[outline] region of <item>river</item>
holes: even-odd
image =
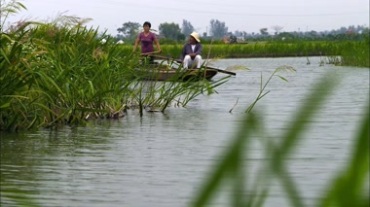
[[[364,109],[369,100],[369,69],[338,66],[328,64],[320,65],[322,57],[309,57],[310,64],[307,64],[307,58],[266,58],[244,59],[223,59],[215,61],[213,65],[222,68],[239,65],[246,67],[250,70],[232,70],[238,74],[216,90],[219,93],[208,96],[200,96],[190,102],[186,108],[171,106],[163,113],[155,113],[145,112],[142,118],[137,111],[128,111],[127,115],[120,120],[98,121],[85,126],[72,129],[68,127],[54,131],[44,130],[15,134],[1,134],[1,206],[21,206],[22,202],[46,206],[96,207],[100,206],[167,207],[187,206],[203,182],[211,167],[219,160],[219,156],[233,139],[247,108],[258,95],[262,75],[264,82],[278,66],[291,66],[296,69],[295,73],[281,73],[288,81],[286,82],[277,77],[272,78],[266,89],[270,92],[258,102],[254,109],[262,115],[266,136],[272,139],[289,128],[289,121],[301,105],[312,88],[323,76],[334,75],[340,79],[340,83],[304,133],[304,138],[297,147],[289,165],[289,170],[307,203],[320,197],[322,192],[333,177],[346,163],[349,157],[355,131]],[[274,182],[265,206],[289,206],[286,196],[278,182]],[[257,145],[253,148],[251,159],[253,163],[266,162],[261,155],[262,147]],[[220,194],[212,206],[225,206],[226,196]],[[227,195],[227,188],[221,191]],[[221,73],[214,78],[225,75]]]

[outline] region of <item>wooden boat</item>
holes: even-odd
[[[168,62],[170,64],[160,64],[154,61],[147,65],[148,70],[144,77],[148,80],[167,81],[178,81],[197,80],[204,79],[209,80],[213,78],[218,72],[234,76],[236,75],[236,73],[215,67],[207,65],[202,65],[202,68],[198,69],[183,69],[181,60],[177,60],[167,57],[155,54],[151,54],[152,57],[159,60],[163,60]],[[176,63],[176,67],[173,66],[173,63]],[[144,69],[139,69],[142,70]]]
[[[217,75],[218,71],[213,69],[203,69],[205,68],[197,69],[192,69],[172,68],[168,68],[168,66],[163,65],[161,66],[153,66],[147,69],[138,69],[140,79],[158,81],[198,81],[203,79],[210,80],[216,75]]]
[[[182,71],[171,69],[173,70],[157,70],[149,71],[151,72],[147,74],[149,75],[145,77],[146,80],[165,81],[187,81],[191,80],[194,81],[198,81],[203,79],[210,80],[218,73],[216,70],[208,69],[192,69],[182,70]]]

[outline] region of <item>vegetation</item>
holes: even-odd
[[[164,38],[168,39],[177,40],[181,40],[185,39],[185,36],[182,32],[181,34],[181,30],[178,24],[172,23],[163,23],[159,25],[159,32]]]
[[[218,38],[220,39],[224,37],[228,32],[228,28],[226,27],[225,23],[218,20],[212,19],[210,22],[210,32],[213,38]]]
[[[283,133],[274,137],[274,139],[265,139],[267,131],[257,112],[252,111],[258,99],[249,106],[243,122],[235,136],[212,169],[199,190],[195,194],[190,206],[198,207],[210,205],[217,195],[225,189],[234,191],[230,197],[229,206],[264,206],[274,181],[278,181],[281,185],[291,206],[308,206],[304,198],[289,171],[289,157],[302,140],[305,129],[309,128],[309,124],[323,105],[326,99],[334,90],[337,83],[334,79],[323,78],[315,86],[311,93],[305,98],[305,102],[292,117]],[[314,206],[369,206],[370,202],[369,191],[369,144],[370,138],[369,107],[369,101],[363,112],[362,121],[358,123],[358,130],[353,137],[354,144],[346,166],[331,180],[327,184],[327,188],[322,192],[317,192],[317,198],[310,198]],[[255,142],[262,145],[264,152],[264,157],[267,161],[255,171],[249,157]],[[271,78],[276,75],[276,70],[264,86],[268,83]],[[271,140],[279,140],[278,144]]]
[[[194,27],[189,21],[185,20],[184,19],[182,25],[181,29],[181,33],[184,34],[185,38],[186,36],[186,34],[190,34],[194,31],[195,31]]]
[[[98,34],[98,30],[82,27],[80,18],[64,17],[62,27],[59,22],[47,23],[23,22],[6,33],[1,30],[0,61],[0,130],[16,131],[23,129],[36,129],[40,127],[51,127],[68,124],[73,126],[83,124],[88,118],[117,118],[129,108],[138,108],[141,115],[145,107],[159,107],[162,112],[176,99],[178,105],[185,105],[196,96],[204,93],[212,94],[217,86],[224,83],[227,79],[222,79],[215,82],[167,82],[162,84],[140,81],[142,76],[135,70],[143,66],[138,65],[139,57],[131,54],[128,46],[115,44],[115,39],[105,34]],[[276,70],[265,84],[261,84],[261,89],[255,101],[247,109],[245,119],[231,144],[226,150],[193,200],[191,206],[203,206],[211,202],[218,191],[227,184],[231,184],[235,194],[230,200],[231,206],[262,206],[268,196],[272,181],[277,180],[281,182],[292,206],[305,206],[303,198],[289,172],[285,161],[300,141],[304,131],[335,86],[333,80],[324,79],[316,85],[313,91],[292,119],[289,128],[279,136],[281,143],[266,142],[264,146],[268,163],[258,171],[272,175],[270,179],[264,180],[258,172],[253,180],[249,177],[250,169],[243,166],[249,155],[251,144],[261,132],[266,131],[261,120],[253,110],[254,105],[269,92],[264,91],[266,86],[279,70]],[[213,57],[298,56],[323,55],[335,56],[340,55],[342,64],[355,65],[369,67],[369,36],[364,39],[353,41],[325,42],[295,41],[286,42],[270,41],[262,43],[230,45],[212,44],[205,45],[205,52]],[[369,104],[364,111],[364,116],[354,137],[355,144],[347,166],[329,184],[325,192],[320,192],[317,201],[317,206],[369,206],[368,186],[369,166]],[[175,57],[182,45],[163,45],[164,53]],[[2,8],[2,15],[24,8],[22,4],[15,2],[7,7]],[[37,206],[20,198],[15,198],[14,202],[22,205]],[[107,36],[106,43],[100,41]]]
[[[271,28],[275,31],[270,33],[267,28],[261,28],[259,33],[246,33],[248,32],[238,30],[233,32],[228,31],[228,28],[225,23],[215,19],[211,19],[209,27],[209,35],[206,31],[202,35],[202,40],[207,42],[222,41],[225,39],[235,39],[230,43],[242,43],[260,41],[302,41],[306,40],[315,41],[335,41],[362,40],[369,35],[369,27],[359,25],[357,26],[352,25],[347,27],[342,27],[338,29],[329,31],[304,31],[282,32],[283,27],[276,25]],[[174,41],[184,41],[189,34],[194,31],[193,25],[188,20],[183,20],[180,32],[180,25],[173,23],[161,23],[158,34],[161,39],[167,39]],[[119,28],[116,30],[120,33],[114,37],[118,40],[122,39],[126,41],[132,39],[132,35],[136,36],[136,35],[141,29],[141,23],[126,22]],[[135,31],[136,34],[128,33],[124,31]]]
[[[369,60],[369,37],[358,41],[280,41],[258,42],[251,42],[247,44],[226,44],[218,42],[203,43],[203,53],[206,58],[243,58],[266,57],[298,57],[321,56],[326,63],[330,64],[365,67],[370,67]],[[175,58],[179,58],[181,51],[182,43],[170,42],[161,42],[162,55]],[[120,45],[121,51],[129,52],[132,46],[130,45]]]
[[[22,22],[17,26],[6,32],[1,32],[0,61],[0,131],[14,131],[32,129],[37,129],[41,127],[54,127],[67,124],[73,126],[85,124],[87,120],[105,118],[118,118],[123,115],[127,109],[138,109],[141,116],[145,108],[159,108],[163,112],[171,103],[176,101],[176,106],[184,106],[196,96],[204,94],[212,94],[216,87],[228,81],[226,77],[210,82],[204,79],[198,82],[192,80],[181,82],[170,81],[162,84],[140,81],[147,75],[149,67],[147,64],[140,64],[140,56],[120,49],[119,45],[115,43],[113,38],[102,39],[106,34],[100,35],[96,29],[88,29],[81,24],[85,21],[75,17],[61,16],[51,23]],[[4,14],[13,12],[25,7],[20,3],[13,2],[4,8]]]
[[[202,42],[204,46],[204,54],[207,54],[207,58],[239,58],[262,57],[285,57],[314,56],[321,56],[325,59],[327,63],[333,63],[339,65],[347,65],[363,67],[370,67],[369,60],[369,28],[362,26],[351,26],[347,28],[343,27],[337,30],[318,32],[314,31],[300,32],[280,32],[282,28],[278,26],[274,26],[275,33],[270,35],[267,28],[261,28],[260,34],[249,34],[245,32],[237,31],[233,33],[229,32],[224,22],[212,19],[210,23],[210,29],[212,36],[203,33]],[[165,55],[177,58],[179,55],[188,33],[193,27],[190,22],[184,20],[181,31],[178,24],[172,23],[164,23],[160,25],[159,36],[162,50]],[[126,42],[126,46],[122,46],[122,50],[128,51],[129,49],[124,47],[131,47],[132,41],[132,33],[125,36],[119,35],[115,37],[116,41],[123,38]],[[132,31],[134,29],[126,28],[129,26],[124,23],[123,27],[118,29],[119,32],[128,30]],[[138,22],[136,31],[139,31]]]
[[[5,31],[3,30],[6,17],[25,8],[24,4],[14,1],[7,5],[2,6],[1,44],[0,68],[1,75],[0,114],[0,130],[7,130],[12,131],[67,124],[72,125],[84,124],[86,120],[93,118],[119,118],[128,108],[139,109],[140,116],[145,108],[159,108],[162,112],[169,106],[172,101],[176,100],[178,105],[184,106],[193,98],[203,93],[212,94],[217,86],[225,82],[225,78],[215,82],[200,84],[170,82],[172,83],[150,85],[141,83],[138,80],[143,78],[134,70],[138,67],[139,57],[131,53],[132,45],[115,44],[116,39],[105,33],[101,34],[95,29],[88,29],[82,25],[89,20],[66,16],[60,16],[50,23],[31,22],[23,21]],[[273,57],[290,56],[318,56],[329,57],[326,62],[338,64],[369,67],[369,38],[368,33],[362,33],[361,38],[356,35],[352,35],[353,40],[331,41],[306,41],[291,39],[250,42],[246,44],[227,44],[203,40],[205,58]],[[178,58],[183,42],[167,44],[163,42],[162,46],[163,54],[169,57]],[[132,36],[138,24],[132,23],[123,26],[128,30],[121,30],[128,35]],[[220,22],[213,20],[213,23],[225,26]],[[192,25],[188,22],[184,22],[190,29]],[[180,28],[176,27],[177,34],[181,33]],[[151,93],[145,92],[148,86]],[[174,27],[171,23],[167,27]]]

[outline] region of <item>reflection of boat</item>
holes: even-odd
[[[192,80],[196,81],[204,79],[209,80],[213,78],[218,72],[217,70],[211,69],[203,69],[205,68],[197,69],[178,69],[162,67],[153,67],[150,69],[140,69],[138,70],[143,72],[141,73],[140,73],[139,77],[146,80],[165,81],[187,81]]]

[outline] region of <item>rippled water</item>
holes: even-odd
[[[310,57],[311,64],[307,64],[307,58],[235,59],[220,60],[212,64],[221,67],[240,65],[247,66],[250,70],[233,70],[238,74],[218,89],[218,93],[208,97],[202,96],[191,102],[187,108],[170,108],[164,113],[147,113],[141,119],[136,111],[129,111],[126,117],[119,120],[95,123],[90,126],[73,129],[66,128],[58,131],[43,130],[15,135],[1,135],[1,206],[20,206],[13,201],[23,202],[20,197],[27,197],[26,203],[33,202],[41,206],[143,206],[162,207],[187,206],[200,186],[211,166],[217,161],[220,154],[232,139],[247,108],[258,94],[262,74],[264,80],[268,78],[274,69],[283,65],[293,66],[297,73],[282,73],[290,82],[285,82],[277,78],[273,78],[267,88],[271,92],[257,103],[255,109],[263,114],[267,137],[272,140],[289,127],[289,120],[304,101],[305,96],[321,77],[335,74],[341,79],[341,83],[304,134],[305,139],[301,142],[288,165],[293,178],[307,201],[317,198],[338,169],[344,165],[351,149],[353,135],[363,110],[369,99],[369,69],[364,68],[341,67],[329,65],[319,66],[320,58]],[[273,186],[266,206],[287,205],[285,195],[277,183]],[[256,145],[252,151],[251,162],[256,164],[264,162],[260,146]],[[224,206],[226,201],[221,194],[214,205]],[[232,113],[228,111],[233,108]]]

